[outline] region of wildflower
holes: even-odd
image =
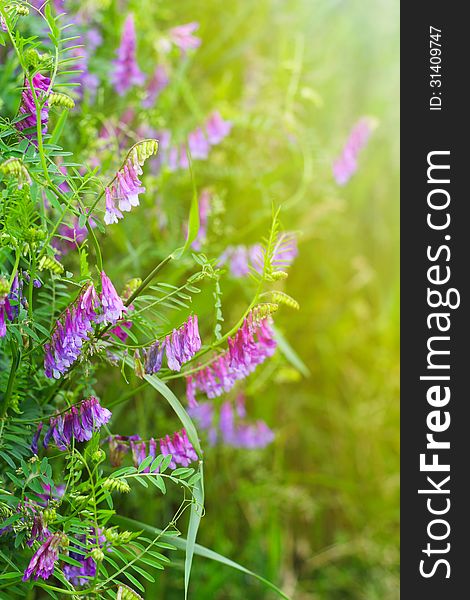
[[[92,396],[82,402],[79,408],[73,406],[63,414],[59,414],[50,418],[50,426],[43,443],[46,449],[52,436],[56,445],[59,449],[64,451],[68,449],[73,439],[79,442],[87,441],[91,439],[93,432],[98,430],[111,419],[111,412],[107,409],[101,406],[97,398]]]
[[[245,421],[246,413],[243,395],[239,395],[236,399],[234,407],[229,401],[223,403],[217,421],[212,403],[208,402],[201,403],[197,406],[189,409],[190,416],[195,419],[201,429],[208,433],[209,442],[212,447],[217,441],[231,447],[251,449],[263,448],[274,440],[274,432],[261,420],[252,423]]]
[[[85,585],[88,583],[89,579],[95,577],[97,568],[96,562],[91,556],[85,557],[77,552],[69,551],[69,556],[81,563],[80,567],[66,563],[63,566],[63,573],[67,580],[76,587]]]
[[[8,30],[6,23],[3,17],[4,16],[0,16],[0,28],[2,31],[7,32]]]
[[[142,167],[146,160],[153,154],[156,154],[158,147],[156,140],[145,140],[134,147],[132,152],[122,169],[118,171],[114,180],[105,190],[106,200],[106,211],[104,220],[106,224],[117,223],[119,219],[123,218],[122,212],[129,212],[133,206],[139,206],[139,194],[146,191],[138,177],[143,174]],[[119,209],[116,206],[116,201],[118,204]]]
[[[44,522],[44,517],[43,513],[38,513],[34,515],[33,524],[30,536],[27,545],[31,547],[35,541],[43,542],[51,535]]]
[[[208,141],[211,145],[216,145],[220,143],[231,131],[232,125],[230,121],[224,121],[219,112],[215,110],[209,117],[205,125],[206,132]]]
[[[58,532],[49,536],[46,540],[34,554],[23,576],[23,581],[27,581],[32,575],[34,580],[36,580],[40,577],[45,580],[48,579],[53,572],[55,563],[58,559],[59,552],[59,548],[65,545],[66,541],[66,536],[62,533]]]
[[[198,457],[193,447],[188,438],[185,430],[184,429],[180,432],[174,433],[172,437],[166,434],[165,438],[160,439],[160,450],[162,455],[166,456],[171,454],[172,458],[168,468],[175,469],[179,465],[186,467],[193,461],[197,461]]]
[[[50,485],[45,483],[41,482],[41,485],[43,489],[44,493],[36,493],[36,495],[44,502],[40,505],[47,507],[50,501],[55,500],[55,501],[59,500],[64,496],[65,490],[65,485],[56,485],[53,490]]]
[[[19,111],[20,115],[25,115],[25,118],[15,124],[16,128],[20,131],[36,128],[37,124],[37,118],[36,107],[32,90],[34,89],[37,99],[41,106],[40,113],[40,117],[43,134],[47,132],[47,128],[49,113],[48,101],[45,97],[51,82],[49,78],[37,72],[32,78],[32,89],[28,79],[25,77],[25,88],[22,93],[22,100]],[[33,133],[26,136],[31,139]]]
[[[98,306],[98,299],[93,284],[90,284],[73,305],[67,308],[62,319],[57,322],[51,337],[51,342],[45,345],[45,356],[44,365],[46,377],[59,379],[80,356],[83,342],[89,339],[89,335],[93,329],[93,322],[97,322],[96,310]]]
[[[41,422],[37,425],[37,429],[33,437],[31,445],[31,452],[36,455],[38,454],[38,443],[41,432],[43,427],[43,423]]]
[[[99,320],[106,323],[115,324],[123,315],[127,310],[120,297],[117,293],[112,283],[103,270],[101,274],[102,290],[100,297],[100,301],[103,312]]]
[[[166,68],[162,65],[158,65],[155,70],[153,75],[148,85],[147,90],[146,96],[142,102],[142,106],[145,108],[152,108],[154,105],[159,95],[167,86],[169,82],[169,77]]]
[[[196,21],[190,23],[175,27],[169,30],[169,35],[170,41],[184,53],[192,49],[197,49],[201,43],[201,39],[192,34],[198,29],[199,25]]]
[[[87,584],[90,578],[95,577],[97,569],[96,558],[98,554],[102,555],[101,548],[105,546],[106,539],[101,530],[92,528],[89,534],[85,535],[78,535],[77,540],[80,544],[73,544],[69,550],[69,556],[73,559],[81,564],[81,566],[73,565],[67,563],[63,565],[63,571],[65,576],[70,583],[75,586],[82,586]],[[83,555],[86,551],[84,546],[91,542],[94,544],[98,543],[99,548],[94,547],[89,556]],[[97,554],[92,553],[97,550]]]
[[[129,335],[128,330],[130,330],[132,326],[132,321],[124,321],[114,327],[110,329],[109,334],[112,334],[119,338],[122,342],[126,342]]]
[[[201,191],[198,201],[199,211],[199,229],[196,238],[191,245],[194,250],[200,251],[207,238],[208,220],[210,214],[212,195],[209,189],[205,188]]]
[[[209,153],[210,147],[209,143],[206,136],[201,128],[199,127],[189,134],[188,139],[188,143],[192,158],[197,159],[207,159]]]
[[[228,338],[228,348],[208,365],[187,378],[187,396],[190,406],[197,404],[195,395],[197,390],[204,392],[209,398],[217,397],[233,388],[237,381],[245,378],[275,352],[276,344],[271,327],[271,319],[268,315],[260,317],[255,311],[251,311],[233,338]]]
[[[345,185],[356,171],[358,166],[357,162],[359,154],[366,145],[372,131],[373,124],[371,119],[365,118],[361,118],[353,128],[345,145],[342,150],[341,154],[333,164],[333,174],[338,185]]]
[[[14,313],[14,309],[10,303],[9,286],[8,281],[4,278],[0,276],[0,338],[6,336],[6,319],[12,321],[15,317]]]
[[[142,85],[145,80],[145,76],[140,70],[136,60],[136,37],[134,20],[133,15],[129,15],[124,24],[122,35],[117,58],[114,62],[114,71],[112,75],[112,79],[116,92],[122,96],[134,85]]]
[[[250,267],[251,263],[250,258],[256,256],[260,253],[262,253],[262,247],[259,245],[249,247],[242,245],[236,246],[228,246],[219,259],[219,264],[223,265],[227,263],[229,264],[230,271],[233,277],[238,278],[246,277],[250,272]]]
[[[228,264],[232,276],[236,278],[241,278],[249,275],[251,269],[255,269],[258,273],[262,273],[264,269],[265,255],[265,250],[261,244],[256,244],[249,246],[240,245],[236,246],[228,246],[219,259],[219,264],[223,265]],[[271,257],[271,266],[275,272],[280,270],[284,270],[292,264],[298,253],[297,241],[294,232],[284,232],[279,234],[273,249]]]
[[[173,330],[173,333],[167,336],[165,340],[166,352],[168,366],[171,370],[178,371],[181,369],[181,365],[190,360],[201,348],[201,341],[198,329],[198,321],[197,314],[189,317],[186,323],[178,329]]]
[[[157,373],[160,369],[162,365],[163,354],[165,347],[165,342],[161,342],[157,341],[146,349],[143,350],[144,360],[144,370],[146,374],[153,374]]]
[[[130,446],[132,453],[133,460],[134,466],[138,467],[143,461],[147,455],[146,450],[146,446],[145,442],[140,439],[140,436],[136,435],[134,439],[130,440]]]

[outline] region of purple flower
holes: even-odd
[[[209,441],[210,445],[215,445],[217,440],[224,444],[232,447],[252,449],[264,447],[273,441],[274,437],[272,430],[262,421],[257,421],[253,423],[245,421],[246,413],[243,396],[239,395],[236,400],[235,409],[230,401],[223,403],[220,410],[219,418],[217,423],[215,418],[213,406],[210,402],[202,403],[195,407],[189,409],[189,413],[197,422],[200,428],[208,433]]]
[[[248,246],[241,245],[235,246],[228,246],[220,257],[219,262],[220,265],[228,264],[232,276],[236,278],[246,277],[250,272],[251,268],[255,269],[258,273],[263,273],[265,254],[263,247],[259,244]],[[272,267],[276,270],[284,270],[291,265],[298,253],[297,242],[295,234],[291,232],[284,232],[279,234],[274,247],[271,261]]]
[[[104,220],[106,224],[117,223],[119,219],[123,218],[122,212],[129,212],[131,208],[139,205],[139,194],[146,191],[138,177],[142,174],[141,166],[136,157],[129,159],[121,170],[118,172],[114,181],[110,186],[106,188],[106,212]],[[115,206],[117,201],[119,209]]]
[[[96,561],[90,556],[84,556],[85,548],[82,546],[87,546],[91,541],[94,545],[98,542],[100,548],[104,547],[106,539],[99,529],[92,528],[88,535],[81,535],[77,536],[77,542],[80,542],[80,546],[77,544],[72,544],[69,549],[69,557],[81,563],[80,567],[76,565],[64,564],[63,571],[66,578],[76,587],[86,585],[90,578],[95,577],[97,569]]]
[[[209,117],[205,125],[206,132],[208,141],[212,145],[216,145],[220,143],[231,131],[232,125],[230,121],[224,121],[219,112],[215,110]]]
[[[0,338],[6,336],[6,319],[12,321],[14,317],[13,309],[11,305],[8,297],[5,293],[0,296]]]
[[[110,324],[115,324],[127,311],[127,310],[120,297],[117,293],[112,283],[103,270],[101,274],[102,290],[100,297],[100,301],[103,312],[99,320]]]
[[[210,147],[209,143],[206,136],[201,128],[199,127],[189,134],[188,139],[188,143],[190,152],[193,159],[207,159],[209,153]]]
[[[33,518],[33,524],[30,536],[26,544],[30,547],[33,545],[34,541],[42,542],[46,540],[51,534],[47,528],[44,523],[44,518],[42,513],[36,513]]]
[[[177,465],[180,465],[186,467],[192,462],[198,460],[198,457],[193,447],[188,438],[185,430],[184,429],[180,432],[174,433],[172,437],[166,434],[165,438],[160,439],[160,451],[163,456],[167,456],[171,454],[172,459],[169,465],[169,469],[176,469]]]
[[[75,565],[64,564],[63,568],[63,572],[68,581],[76,587],[85,585],[88,583],[89,579],[95,577],[97,568],[96,562],[94,560],[91,556],[85,557],[77,552],[69,551],[69,556],[80,562],[81,566],[79,567]]]
[[[147,348],[143,350],[143,355],[145,360],[144,365],[144,370],[146,374],[155,374],[161,369],[164,350],[165,346],[165,342],[162,343],[157,340],[152,345]]]
[[[130,440],[130,446],[132,453],[133,460],[134,466],[138,467],[143,461],[147,455],[145,442],[141,440],[139,436],[134,436],[134,439]]]
[[[69,251],[74,250],[84,242],[88,235],[88,230],[86,226],[80,227],[78,217],[75,217],[70,225],[64,224],[60,224],[58,231],[60,238],[58,239],[54,239],[52,245],[63,255],[67,254]],[[91,227],[95,229],[96,225],[94,220],[90,218],[89,222]]]
[[[243,325],[237,332],[233,338],[228,338],[228,349],[216,358],[208,365],[187,378],[187,395],[190,406],[194,406],[196,402],[195,394],[198,389],[203,392],[210,398],[217,397],[233,388],[236,382],[246,377],[275,352],[276,344],[271,327],[270,317],[259,317],[252,311],[244,321]]]
[[[36,580],[40,577],[45,580],[49,578],[53,572],[55,563],[58,559],[59,549],[60,546],[64,545],[66,538],[63,533],[59,532],[49,536],[46,540],[34,554],[23,576],[23,581],[27,581],[32,575],[34,580]]]
[[[84,340],[89,340],[89,335],[93,329],[93,322],[98,322],[98,316],[96,311],[99,307],[99,303],[94,286],[90,284],[73,305],[67,308],[61,320],[57,321],[56,325],[52,334],[50,343],[45,344],[45,356],[44,365],[46,377],[59,379],[80,356]]]
[[[40,422],[37,427],[37,429],[33,437],[31,445],[31,452],[36,455],[38,454],[38,443],[42,428],[43,428],[43,424],[44,423]]]
[[[128,332],[132,326],[132,321],[125,321],[109,330],[109,334],[112,334],[119,338],[122,342],[126,342],[129,336]]]
[[[0,29],[5,32],[9,31],[8,30],[6,23],[4,20],[3,16],[0,16]]]
[[[52,436],[56,445],[60,450],[64,451],[68,449],[74,439],[78,442],[89,441],[95,431],[97,431],[111,419],[111,412],[107,409],[101,406],[97,398],[93,396],[91,396],[82,402],[79,408],[73,406],[63,414],[59,414],[50,418],[50,426],[43,443],[46,449]]]
[[[25,88],[22,93],[22,101],[19,110],[20,115],[26,115],[26,117],[15,124],[16,128],[20,131],[33,128],[36,130],[37,119],[36,108],[32,89],[28,80],[25,77]],[[51,82],[49,78],[44,76],[40,73],[36,73],[32,79],[32,85],[38,100],[41,105],[40,116],[43,134],[47,132],[47,128],[49,113],[49,109],[47,99],[43,102]],[[25,135],[30,139],[36,135],[32,132]]]
[[[117,59],[114,62],[114,71],[112,75],[112,79],[116,92],[122,96],[134,85],[143,85],[146,76],[139,69],[136,59],[136,37],[134,19],[133,15],[128,15],[124,25]]]
[[[204,188],[201,192],[198,203],[199,207],[199,230],[196,238],[192,244],[192,248],[198,251],[201,250],[202,246],[206,241],[207,236],[208,220],[210,213],[212,195],[208,188]]]
[[[364,117],[359,120],[353,128],[345,145],[342,150],[341,154],[333,164],[333,174],[338,185],[345,185],[356,171],[358,166],[358,156],[367,143],[372,131],[372,120]]]
[[[152,108],[154,105],[159,95],[167,86],[169,82],[168,74],[166,68],[162,65],[158,65],[156,68],[147,88],[147,92],[146,96],[142,102],[142,106],[145,108]]]
[[[198,321],[197,314],[189,317],[186,323],[178,329],[173,330],[172,334],[167,336],[165,342],[168,366],[171,370],[180,371],[181,365],[190,360],[201,348],[201,341],[198,329]]]
[[[199,25],[196,21],[190,23],[175,27],[169,30],[169,36],[172,43],[185,53],[189,50],[196,49],[201,45],[201,39],[192,34],[198,29]]]

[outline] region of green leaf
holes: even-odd
[[[200,458],[204,454],[200,445],[196,429],[190,417],[178,399],[166,384],[159,379],[156,375],[144,375],[145,380],[166,399],[180,420],[184,427],[190,441]],[[114,353],[128,366],[134,370],[134,360],[129,356],[124,355],[121,351]]]
[[[305,364],[300,358],[281,333],[277,328],[274,328],[275,336],[280,351],[291,364],[295,368],[306,377],[310,377],[310,372],[308,368]]]
[[[257,579],[285,600],[291,599],[275,585],[271,582],[263,577],[251,571],[245,567],[222,555],[199,544],[194,544],[194,554],[214,561]],[[160,535],[162,540],[168,539],[170,541],[172,546],[176,546],[180,550],[186,550],[187,542],[184,538],[176,537],[167,538],[167,535],[162,535],[162,530],[132,519],[127,517],[122,517],[116,515],[112,517],[112,521],[119,525],[128,529],[139,530],[143,530],[148,532],[155,537]],[[159,542],[154,545],[162,547],[163,541]]]
[[[188,528],[188,534],[186,550],[185,567],[185,600],[188,598],[189,583],[193,557],[197,534],[204,507],[203,467],[202,460],[199,465],[199,471],[201,475],[201,479],[196,484],[193,489],[194,497],[193,503],[191,506],[191,510]]]

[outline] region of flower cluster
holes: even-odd
[[[9,285],[7,281],[2,277],[0,277],[0,338],[6,336],[6,318],[11,322],[14,318],[14,313],[13,308],[10,302]]]
[[[184,53],[192,49],[197,49],[201,43],[201,39],[192,34],[198,29],[199,25],[196,21],[189,23],[174,27],[169,30],[169,40]]]
[[[155,140],[146,140],[134,148],[124,165],[117,173],[112,183],[105,189],[106,205],[106,211],[104,220],[107,225],[119,222],[117,221],[123,218],[122,212],[129,212],[131,208],[139,205],[139,194],[144,193],[145,189],[142,184],[139,178],[143,172],[141,168],[148,157],[157,152],[158,144]]]
[[[84,341],[89,340],[89,335],[93,330],[93,323],[102,323],[115,324],[127,310],[107,275],[102,271],[101,276],[101,293],[98,295],[92,283],[81,293],[75,303],[67,308],[61,319],[57,322],[51,337],[51,342],[45,345],[45,357],[44,364],[46,377],[59,379],[62,374],[66,373],[75,361],[80,357]]]
[[[49,536],[46,540],[35,553],[31,559],[29,564],[24,573],[23,577],[23,581],[27,581],[32,575],[34,580],[36,580],[40,577],[46,580],[52,575],[56,561],[58,560],[59,552],[60,547],[65,545],[67,541],[66,536],[60,531]]]
[[[243,245],[233,246],[228,246],[220,257],[219,262],[220,265],[228,264],[231,275],[235,278],[240,278],[248,276],[252,268],[259,273],[263,272],[265,256],[263,246],[259,244],[248,246]],[[294,232],[284,232],[279,234],[274,247],[271,260],[271,265],[274,270],[284,270],[291,265],[298,253],[297,241]]]
[[[117,93],[122,96],[134,85],[142,85],[145,81],[145,76],[141,71],[137,63],[136,56],[136,35],[133,15],[128,15],[124,24],[120,45],[118,49],[117,58],[114,62],[114,71],[112,75],[112,82]]]
[[[172,458],[169,464],[169,469],[175,469],[179,465],[186,467],[192,462],[198,460],[198,457],[191,443],[188,438],[185,430],[184,429],[179,432],[175,432],[171,438],[168,434],[160,440],[160,451],[163,456],[171,455]]]
[[[364,148],[367,143],[373,128],[372,120],[368,118],[361,118],[353,128],[341,153],[333,165],[333,174],[336,181],[339,185],[345,185],[356,171],[359,153]]]
[[[232,126],[231,122],[223,119],[218,111],[214,111],[208,118],[203,126],[200,126],[188,134],[187,145],[193,159],[197,159],[206,160],[212,147],[218,145],[230,133]],[[164,131],[160,136],[164,153],[162,158],[170,171],[175,171],[179,169],[187,169],[189,165],[187,153],[186,142],[179,144],[173,144],[171,141],[171,135],[168,131]]]
[[[142,441],[138,435],[128,437],[122,436],[112,436],[108,438],[112,458],[115,464],[121,464],[122,457],[127,451],[127,446],[124,442],[128,441],[132,452],[133,462],[137,468],[148,456],[156,459],[157,443],[155,439],[151,438],[148,442]],[[188,437],[184,429],[179,432],[175,432],[172,436],[167,435],[159,440],[160,451],[163,456],[171,455],[172,457],[169,468],[174,469],[179,465],[186,467],[192,462],[199,459]],[[150,465],[142,471],[147,473],[150,472]],[[116,460],[116,452],[118,452],[118,460]]]
[[[243,396],[238,396],[235,407],[228,400],[222,404],[218,421],[215,414],[214,405],[210,402],[204,402],[189,408],[189,415],[196,420],[200,428],[207,432],[210,445],[214,445],[219,442],[232,447],[250,449],[263,448],[274,440],[274,434],[267,424],[261,420],[251,423],[245,420],[246,414],[245,405]]]
[[[34,99],[33,89],[39,103],[41,102],[40,117],[43,134],[47,132],[47,128],[49,113],[48,101],[45,97],[49,89],[51,81],[48,77],[44,76],[40,73],[36,73],[31,79],[32,87],[26,77],[25,81],[21,104],[19,110],[20,115],[25,115],[25,118],[15,124],[16,128],[20,131],[32,129],[36,130],[37,124],[37,118],[36,107]],[[31,139],[34,135],[32,132],[27,134],[27,137]]]
[[[253,310],[244,321],[242,326],[233,337],[228,339],[228,349],[214,360],[207,366],[202,368],[193,375],[187,376],[187,396],[190,407],[197,404],[195,396],[198,389],[203,392],[210,398],[217,397],[233,388],[236,382],[246,377],[275,352],[276,344],[271,326],[271,320],[269,316],[259,317]]]
[[[190,360],[201,348],[201,341],[198,328],[198,320],[197,315],[191,315],[184,325],[178,329],[174,329],[172,333],[167,336],[165,340],[165,344],[168,367],[172,370],[176,371],[180,371],[182,364]]]
[[[91,395],[89,398],[82,401],[79,407],[73,406],[64,413],[51,417],[50,421],[49,428],[44,438],[43,446],[47,449],[51,436],[59,449],[64,451],[68,449],[73,439],[79,442],[89,441],[95,431],[97,431],[111,419],[111,412],[107,409],[101,406],[97,398]]]

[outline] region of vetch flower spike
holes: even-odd
[[[117,58],[114,62],[114,71],[112,75],[112,82],[117,93],[122,96],[131,88],[135,85],[141,86],[145,81],[145,76],[141,71],[137,63],[136,56],[136,35],[133,15],[129,15],[124,24],[122,35]]]
[[[191,359],[201,348],[201,341],[198,329],[198,321],[197,314],[189,317],[186,323],[178,329],[173,330],[173,333],[167,336],[165,340],[166,352],[168,366],[171,370],[180,371],[182,365]]]
[[[28,129],[32,129],[36,130],[37,120],[36,107],[32,89],[33,88],[39,103],[41,103],[40,116],[42,133],[46,134],[49,115],[49,106],[48,101],[45,97],[50,85],[51,81],[48,77],[44,76],[40,73],[36,73],[32,78],[32,87],[26,77],[25,82],[25,88],[22,94],[22,101],[19,110],[20,115],[25,115],[25,118],[15,124],[15,126],[20,132]],[[30,139],[34,138],[36,134],[34,131],[25,135]]]
[[[27,581],[32,575],[34,580],[41,578],[46,580],[52,575],[56,561],[58,560],[59,552],[60,547],[65,546],[67,541],[65,534],[59,532],[50,535],[35,553],[25,571],[22,580]]]
[[[134,207],[139,205],[139,194],[144,193],[145,189],[142,184],[139,178],[143,173],[141,168],[147,159],[158,151],[158,142],[155,140],[144,140],[133,147],[124,165],[117,173],[112,183],[105,189],[106,209],[104,220],[107,225],[117,223],[119,219],[123,218],[122,212],[128,212]]]

